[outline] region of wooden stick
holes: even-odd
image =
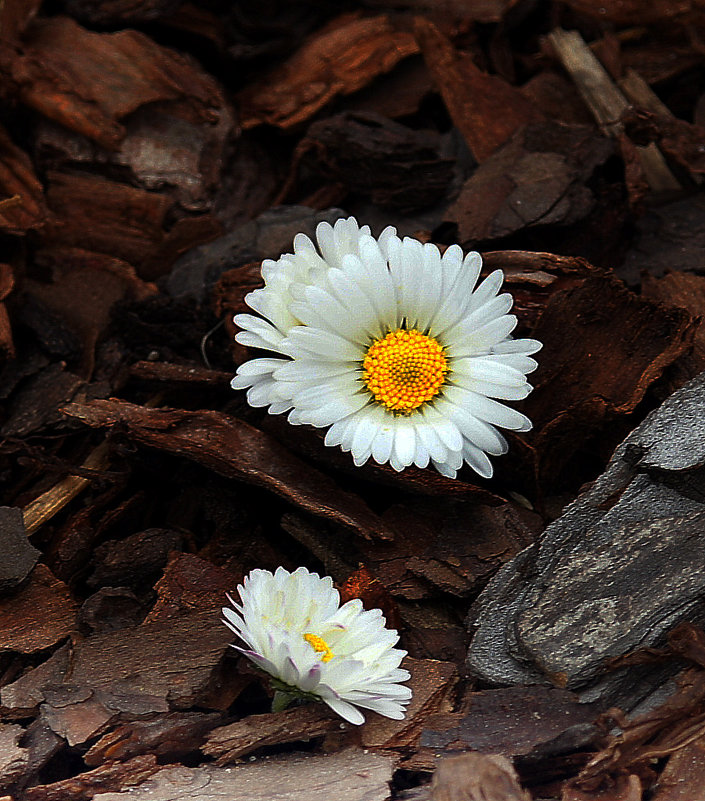
[[[601,129],[608,135],[617,138],[623,133],[623,126],[620,120],[623,113],[629,106],[629,102],[613,81],[577,31],[568,31],[556,29],[547,36],[562,64],[573,80],[584,101],[592,113]],[[662,193],[679,191],[684,189],[670,170],[663,156],[654,143],[644,147],[637,147],[643,173],[652,191]]]
[[[631,103],[659,116],[665,116],[673,118],[675,116],[653,91],[643,78],[634,69],[628,69],[624,77],[619,80],[618,84],[621,90]]]
[[[63,508],[90,484],[90,479],[80,476],[69,475],[27,505],[23,512],[25,528],[28,537]],[[100,470],[105,468],[108,463],[109,448],[107,442],[103,440],[89,455],[81,467],[88,470]]]

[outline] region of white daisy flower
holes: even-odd
[[[283,708],[292,700],[299,697],[320,699],[348,722],[359,725],[366,720],[357,707],[373,710],[386,717],[401,720],[405,714],[404,706],[411,700],[411,689],[398,683],[410,678],[409,672],[398,667],[407,652],[393,647],[400,639],[396,631],[385,628],[385,620],[380,609],[365,610],[359,598],[340,605],[340,597],[330,577],[322,578],[302,567],[291,573],[280,566],[274,574],[267,570],[254,569],[238,587],[241,604],[228,597],[235,610],[223,607],[224,622],[248,647],[233,646],[270,675],[277,690],[274,708]]]
[[[271,414],[288,412],[289,423],[328,427],[324,443],[349,451],[358,467],[371,459],[400,471],[413,463],[422,468],[430,465],[453,479],[464,461],[485,479],[494,472],[488,456],[504,454],[509,447],[497,428],[528,432],[532,424],[526,416],[498,401],[524,399],[532,389],[525,376],[538,366],[532,356],[542,345],[534,339],[511,339],[518,318],[508,313],[513,303],[512,295],[499,293],[504,274],[497,269],[477,286],[482,261],[478,252],[464,253],[454,244],[441,255],[437,247],[408,237],[401,240],[390,226],[376,239],[352,217],[318,225],[316,235],[319,251],[305,234],[295,236],[293,252],[261,264],[265,286],[246,295],[246,303],[261,316],[237,314],[233,321],[242,329],[235,337],[242,344],[271,351],[277,356],[253,359],[240,366],[232,383],[233,389],[248,389],[247,400],[253,407],[268,406]]]

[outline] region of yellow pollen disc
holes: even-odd
[[[330,661],[334,656],[333,652],[325,641],[319,636],[308,633],[303,635],[305,640],[311,645],[316,652],[323,654],[321,661],[326,662]]]
[[[374,341],[368,350],[363,362],[363,379],[376,401],[391,411],[408,414],[437,395],[444,382],[448,367],[444,349],[435,339],[416,330],[398,329],[387,334],[384,338]]]

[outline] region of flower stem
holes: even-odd
[[[272,712],[280,712],[285,710],[292,702],[296,700],[295,696],[289,693],[276,689],[272,701]]]

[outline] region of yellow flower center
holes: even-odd
[[[363,379],[376,401],[391,411],[408,414],[436,396],[444,382],[448,367],[444,349],[437,340],[416,330],[398,329],[387,334],[384,338],[375,340],[369,348],[363,362]]]
[[[311,645],[316,652],[324,654],[321,658],[322,662],[329,662],[334,656],[334,654],[323,638],[313,634],[307,633],[303,635],[305,640]]]

